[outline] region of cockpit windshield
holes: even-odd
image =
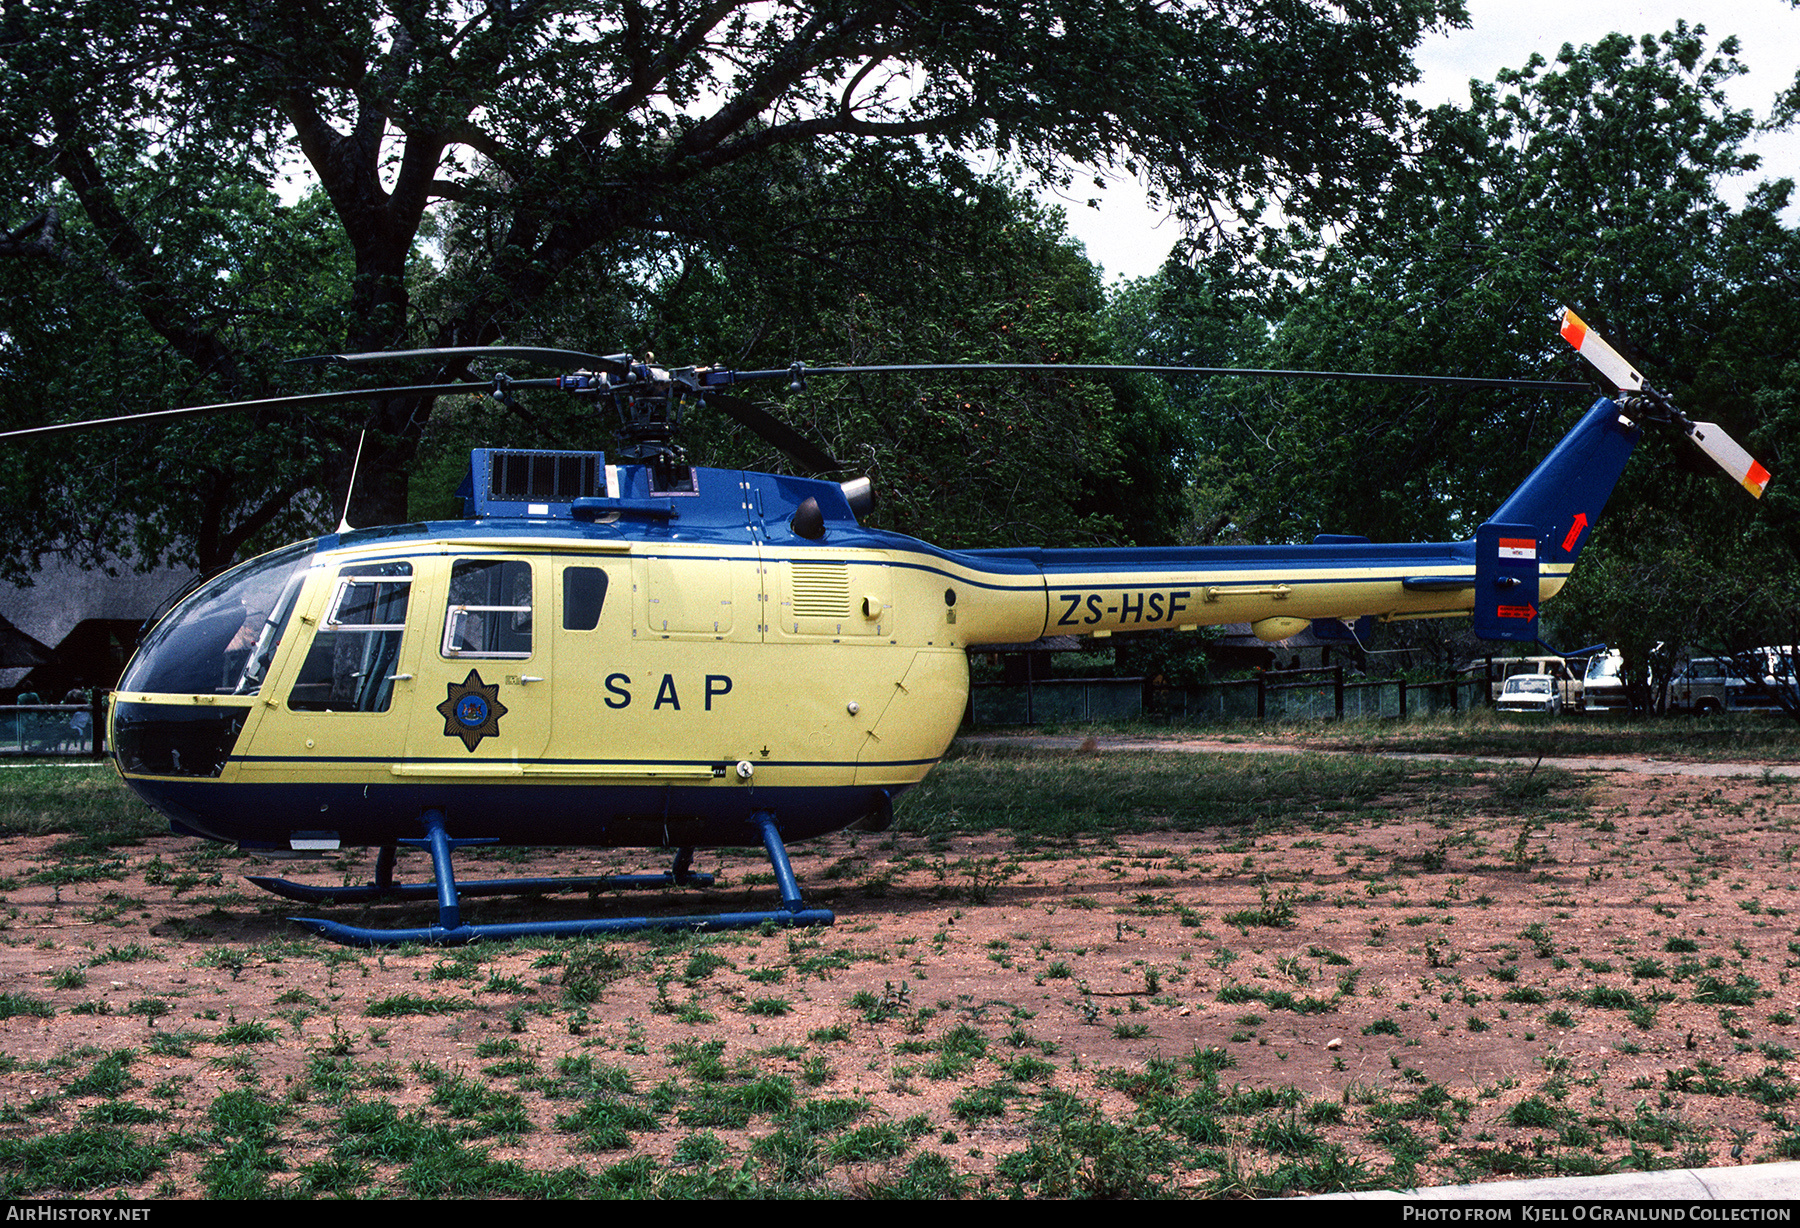
[[[309,540],[253,559],[203,584],[150,631],[120,683],[121,691],[172,694],[256,694],[281,638],[317,544]]]

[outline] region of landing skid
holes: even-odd
[[[659,917],[600,918],[555,922],[467,925],[461,921],[460,900],[464,896],[539,895],[568,890],[639,889],[713,885],[714,875],[690,872],[693,849],[682,849],[666,873],[547,879],[480,880],[459,885],[450,866],[453,850],[464,845],[494,843],[489,839],[451,839],[445,831],[442,812],[430,811],[421,817],[428,835],[399,842],[431,852],[434,883],[398,884],[392,881],[394,849],[384,846],[378,860],[376,882],[360,887],[320,888],[271,877],[251,877],[248,881],[277,895],[309,903],[402,901],[436,897],[440,909],[437,925],[401,929],[375,929],[315,918],[288,918],[323,937],[350,946],[374,946],[413,943],[447,945],[530,936],[568,937],[649,930],[704,931],[753,928],[766,924],[788,927],[831,926],[835,915],[829,910],[805,908],[773,816],[765,811],[753,815],[781,891],[781,910]]]

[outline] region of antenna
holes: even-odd
[[[360,462],[360,457],[366,437],[366,429],[359,433],[358,445],[354,459],[352,473],[349,486],[347,490],[343,513],[336,531],[341,534],[353,530],[347,518],[349,504],[353,495],[355,481]]]

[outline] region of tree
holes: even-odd
[[[1265,269],[1214,252],[1191,266],[1172,259],[1159,274],[1120,287],[1111,296],[1105,318],[1110,347],[1117,361],[1148,366],[1267,367],[1269,325],[1263,314]],[[1184,440],[1179,475],[1185,490],[1182,524],[1175,537],[1185,544],[1209,545],[1253,541],[1264,527],[1257,523],[1263,502],[1256,488],[1258,464],[1246,455],[1262,442],[1262,432],[1248,425],[1243,416],[1249,381],[1234,378],[1142,376],[1133,383],[1141,403],[1155,406],[1157,415],[1180,424]]]
[[[533,339],[586,345],[592,338],[519,337],[515,330],[590,256],[609,272],[585,293],[617,293],[691,243],[728,243],[734,216],[709,214],[704,204],[785,148],[1001,150],[1044,178],[1068,179],[1071,165],[1118,163],[1142,170],[1200,226],[1275,200],[1302,220],[1340,216],[1389,171],[1401,105],[1393,88],[1413,75],[1408,53],[1429,27],[1462,17],[1458,0],[1417,0],[1349,9],[1320,0],[1229,0],[1224,4],[903,2],[758,5],[745,0],[606,1],[319,0],[305,5],[238,0],[146,11],[114,0],[48,0],[8,6],[0,18],[0,162],[12,172],[1,251],[34,276],[60,268],[112,289],[160,342],[187,390],[221,400],[288,386],[261,357],[294,355],[293,335],[273,327],[252,342],[223,328],[173,266],[186,258],[181,225],[208,212],[207,182],[266,183],[298,157],[321,184],[351,260],[338,344],[353,350]],[[342,488],[359,426],[372,432],[350,516],[361,524],[396,519],[405,511],[405,476],[430,408],[415,397],[394,397],[352,415],[319,416],[307,436]],[[450,202],[492,239],[445,273],[426,313],[415,300],[417,245],[433,209]],[[157,211],[131,207],[145,188],[160,196]],[[255,519],[254,497],[234,508],[240,520]]]
[[[1425,117],[1419,153],[1396,176],[1393,192],[1308,268],[1276,331],[1270,361],[1283,366],[1590,380],[1592,374],[1555,334],[1557,308],[1568,304],[1672,390],[1701,330],[1716,332],[1725,287],[1714,274],[1730,210],[1717,195],[1722,176],[1755,165],[1742,148],[1753,121],[1725,105],[1722,85],[1740,71],[1732,41],[1710,50],[1702,32],[1680,27],[1660,37],[1609,36],[1589,48],[1565,47],[1553,67],[1539,58],[1474,90],[1468,107],[1442,106]],[[1333,513],[1365,531],[1404,539],[1473,530],[1585,406],[1571,396],[1398,389],[1369,394],[1351,385],[1292,385],[1276,401],[1276,494],[1296,510],[1295,534],[1335,527],[1323,519]]]
[[[1113,357],[1100,322],[1105,302],[1098,273],[1066,235],[1061,217],[1002,180],[977,176],[959,158],[929,159],[914,151],[909,174],[894,175],[891,159],[852,158],[834,166],[798,153],[756,186],[756,200],[779,200],[782,210],[736,243],[694,245],[647,287],[635,305],[607,297],[557,298],[525,323],[553,335],[625,335],[660,354],[671,336],[690,354],[736,367],[779,369],[798,353],[812,365],[888,365],[940,359],[975,362],[1102,363]],[[779,415],[876,483],[875,523],[948,545],[1038,545],[1169,541],[1173,536],[1184,441],[1176,423],[1132,382],[1022,374],[944,375],[818,376],[799,394],[782,393]],[[716,412],[691,412],[683,442],[697,463],[770,470],[788,463],[774,448]],[[521,429],[495,409],[477,429],[433,430],[429,445],[441,487],[458,475],[468,445]],[[533,409],[555,441],[575,444],[594,424]],[[721,202],[721,212],[756,205]]]
[[[1467,106],[1443,106],[1424,116],[1418,153],[1396,172],[1391,190],[1333,242],[1282,266],[1262,301],[1272,321],[1267,366],[1589,380],[1593,375],[1555,334],[1556,308],[1570,304],[1695,418],[1717,422],[1778,465],[1788,433],[1757,429],[1795,405],[1797,240],[1780,218],[1792,184],[1769,184],[1736,211],[1720,198],[1721,180],[1757,165],[1743,147],[1753,118],[1727,106],[1722,86],[1740,71],[1734,40],[1713,44],[1685,24],[1660,36],[1612,36],[1475,86]],[[1321,531],[1350,531],[1393,540],[1468,538],[1586,405],[1582,397],[1292,383],[1255,388],[1229,410],[1257,427],[1255,447],[1219,415],[1207,420],[1216,438],[1234,444],[1262,521],[1293,541]],[[1583,643],[1604,638],[1625,644],[1630,668],[1647,677],[1654,644],[1674,651],[1695,637],[1736,635],[1768,617],[1766,594],[1794,591],[1797,504],[1787,492],[1756,505],[1670,433],[1648,433],[1613,500],[1614,515],[1595,537],[1565,594],[1545,610],[1553,638]]]
[[[1726,540],[1676,514],[1639,502],[1619,508],[1608,518],[1613,530],[1584,554],[1576,574],[1581,578],[1556,605],[1557,623],[1620,651],[1628,701],[1635,712],[1666,711],[1669,684],[1675,670],[1697,645],[1711,643],[1729,650],[1746,646],[1741,637],[1751,635],[1764,599],[1760,589],[1766,564],[1739,539]]]
[[[325,479],[334,456],[323,453],[338,416],[266,414],[64,437],[51,446],[13,448],[0,478],[0,569],[10,581],[24,580],[35,556],[53,550],[107,563],[134,556],[147,566],[169,556],[209,567],[231,559],[260,534],[291,540],[323,519],[322,499],[304,497]],[[33,248],[28,259],[0,260],[0,370],[9,392],[4,415],[9,426],[125,412],[158,404],[203,402],[218,394],[147,320],[135,296],[148,291],[109,266],[111,257],[74,202],[57,196],[40,224],[12,241]],[[240,369],[268,379],[276,362],[266,338],[278,329],[294,346],[334,349],[342,330],[337,305],[349,280],[349,262],[322,196],[312,195],[286,209],[258,185],[221,177],[205,187],[212,209],[190,217],[159,262],[164,274],[213,331],[241,353]],[[146,175],[118,198],[136,217],[154,217],[164,198]]]

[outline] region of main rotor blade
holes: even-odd
[[[89,419],[0,432],[0,441],[51,436],[114,427],[163,422],[235,410],[256,410],[268,408],[294,408],[352,400],[370,400],[393,396],[415,394],[492,393],[493,383],[477,382],[337,391],[203,405],[97,419]],[[512,380],[511,387],[555,387],[556,379]]]
[[[725,376],[718,382],[725,383],[792,376],[929,373],[994,372],[1022,372],[1086,374],[1147,373],[1151,374],[1335,380],[1498,389],[1512,388],[1538,391],[1587,392],[1592,386],[1582,382],[1353,372],[1114,364],[967,363],[963,364],[921,364],[811,368],[707,373],[712,376]]]
[[[826,473],[850,468],[792,428],[743,398],[716,392],[705,392],[702,397],[707,404],[715,405],[735,420],[781,451],[810,473]]]
[[[620,375],[630,375],[629,355],[602,356],[579,351],[525,346],[475,346],[321,355],[289,360],[297,364],[330,364],[357,365],[377,362],[456,357],[486,357],[519,359],[560,367],[586,367]]]

